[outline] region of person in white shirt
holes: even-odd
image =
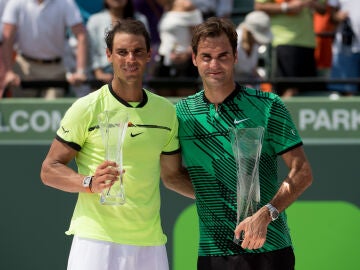
[[[197,68],[193,65],[191,56],[192,54],[191,44],[192,34],[192,29],[203,21],[201,13],[189,0],[171,0],[167,1],[168,6],[165,6],[165,11],[159,23],[159,31],[161,42],[158,50],[158,54],[155,58],[156,63],[154,71],[154,77],[178,77],[197,78],[198,76]],[[176,89],[172,88],[172,95],[188,95],[182,90]],[[192,86],[190,92],[194,91]]]
[[[64,52],[66,37],[66,32],[69,28],[77,39],[78,47],[76,58],[76,71],[66,78],[72,84],[77,84],[86,81],[85,71],[86,65],[87,48],[86,31],[79,9],[73,0],[13,0],[8,2],[4,11],[2,19],[3,25],[3,43],[6,77],[11,78],[11,86],[17,86],[13,88],[13,97],[37,97],[54,98],[64,96],[65,89],[51,87],[42,92],[41,89],[23,89],[19,87],[21,80],[65,80],[66,71],[62,59]],[[14,48],[16,48],[16,58],[14,63],[12,57]]]
[[[254,11],[247,14],[243,22],[239,24],[236,30],[238,35],[237,58],[238,60],[234,67],[235,75],[235,79],[239,81],[244,80],[253,81],[263,78],[263,75],[258,73],[259,49],[260,46],[269,44],[272,40],[273,36],[270,27],[270,17],[265,12],[259,11]],[[257,83],[249,83],[248,86],[257,87]]]
[[[202,22],[200,10],[195,8],[190,1],[184,0],[171,0],[170,9],[164,13],[159,23],[159,29],[161,41],[159,49],[159,53],[163,58],[164,65],[170,68],[178,65],[178,69],[180,69],[179,65],[185,64],[185,62],[189,62],[192,66],[191,55],[191,48],[192,28]],[[190,68],[188,66],[184,69]]]

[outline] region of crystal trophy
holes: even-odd
[[[258,127],[256,128],[230,128],[230,138],[236,164],[237,174],[237,225],[246,218],[254,214],[258,209],[258,205],[260,201],[260,193],[259,172],[258,168],[263,139],[264,131],[264,127]],[[243,234],[239,239],[234,238],[234,242],[238,244],[243,240]]]
[[[98,115],[98,121],[101,133],[103,143],[105,151],[105,159],[109,161],[113,161],[117,163],[117,168],[120,172],[119,179],[110,187],[102,191],[100,199],[101,204],[108,205],[121,205],[125,203],[125,191],[123,181],[123,158],[122,154],[123,146],[124,139],[128,125],[129,117],[127,113],[120,111],[104,111]]]

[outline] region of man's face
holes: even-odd
[[[106,50],[108,61],[112,64],[114,72],[114,78],[124,82],[129,83],[132,81],[137,81],[142,80],[143,75],[147,64],[150,60],[151,52],[147,52],[146,47],[145,38],[140,35],[136,35],[125,33],[118,33],[114,35],[113,48],[112,54],[107,48],[107,52]]]
[[[194,65],[198,67],[199,74],[202,78],[204,82],[210,85],[215,84],[221,84],[225,82],[233,81],[233,69],[237,59],[236,55],[234,55],[231,45],[226,35],[222,34],[221,36],[217,37],[208,37],[199,41],[197,55],[192,56]]]

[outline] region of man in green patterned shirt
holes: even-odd
[[[294,269],[295,260],[284,210],[301,195],[312,182],[312,172],[302,146],[302,141],[291,118],[283,102],[276,94],[263,92],[238,85],[234,81],[233,67],[237,60],[237,35],[233,24],[225,19],[211,18],[195,28],[192,41],[193,63],[197,67],[203,82],[204,89],[196,94],[177,102],[176,108],[179,121],[179,136],[183,157],[194,187],[199,221],[200,236],[198,264],[198,270],[248,269],[257,270],[262,269],[277,270]],[[252,128],[261,127],[265,129],[259,166],[260,200],[257,212],[243,220],[237,226],[237,172],[229,132],[229,128]],[[289,169],[287,177],[279,183],[277,172],[277,158],[280,155]],[[244,237],[239,245],[234,242],[234,234],[237,239]]]

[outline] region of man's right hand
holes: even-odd
[[[104,161],[103,163],[98,166],[94,174],[92,181],[91,187],[91,191],[94,193],[98,193],[103,192],[101,191],[110,187],[114,184],[114,182],[119,180],[120,170],[119,172],[118,166],[115,162],[109,161]]]

